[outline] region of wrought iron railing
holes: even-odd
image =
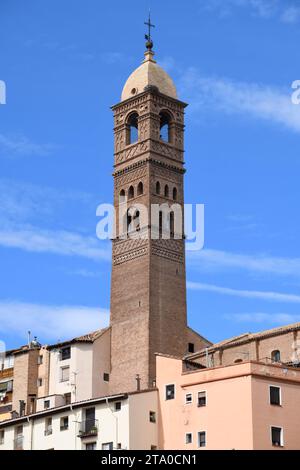
[[[45,429],[44,434],[46,436],[48,436],[52,434],[53,433],[52,426],[49,426]]]
[[[86,420],[81,422],[79,428],[79,435],[80,437],[95,436],[98,434],[98,420],[94,419],[88,419]]]
[[[24,435],[20,435],[18,436],[14,439],[14,450],[23,450]]]

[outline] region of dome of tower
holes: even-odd
[[[123,101],[143,92],[146,87],[155,87],[161,93],[173,98],[177,98],[176,88],[172,79],[156,62],[153,58],[154,54],[152,50],[145,53],[145,59],[142,63],[128,78],[123,89],[121,99]]]

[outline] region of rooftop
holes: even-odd
[[[47,349],[52,349],[77,343],[92,343],[100,337],[107,331],[108,331],[110,327],[105,327],[107,328],[100,329],[72,339],[61,342],[51,345],[47,346]]]
[[[177,92],[173,81],[166,71],[158,65],[154,59],[154,53],[152,50],[148,50],[145,54],[145,58],[141,65],[130,75],[125,84],[122,93],[121,100],[124,101],[135,96],[145,91],[145,88],[150,87],[156,87],[160,93],[161,93],[175,99],[177,98]]]
[[[296,323],[278,327],[271,329],[262,331],[257,333],[253,333],[249,332],[212,344],[209,348],[206,348],[192,354],[187,355],[184,357],[190,360],[194,359],[199,356],[205,355],[207,350],[209,352],[213,352],[219,349],[225,349],[230,347],[234,345],[243,344],[260,339],[269,337],[276,336],[290,332],[300,330],[300,322]]]

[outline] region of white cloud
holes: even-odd
[[[49,220],[49,216],[54,214],[56,215],[61,208],[70,209],[70,204],[75,203],[78,209],[78,203],[83,204],[95,204],[91,195],[81,191],[35,185],[26,182],[0,178],[0,220],[4,226],[4,220],[17,223],[24,221],[28,221],[38,216],[42,216],[43,220]]]
[[[291,23],[289,24],[297,23],[300,19],[300,7],[291,6],[284,11],[283,12],[281,16],[281,20],[286,23]]]
[[[293,23],[299,20],[300,16],[298,12],[299,8],[295,0],[206,0],[202,5],[201,1],[201,7],[207,10],[220,12],[219,13],[222,18],[233,14],[236,9],[243,9],[249,11],[251,15],[264,19],[270,19],[274,18],[287,23]]]
[[[179,84],[183,94],[187,96],[195,111],[206,112],[212,108],[228,114],[243,114],[275,123],[290,129],[296,132],[300,132],[300,106],[296,106],[291,102],[292,89],[282,90],[274,87],[252,83],[237,82],[229,79],[225,79],[201,76],[196,69],[191,67],[182,74]]]
[[[79,256],[97,261],[104,260],[109,261],[111,257],[110,249],[106,246],[105,248],[100,248],[100,243],[103,245],[95,236],[84,236],[78,233],[63,231],[57,231],[45,230],[35,227],[28,226],[23,228],[5,229],[0,230],[0,246],[22,249],[29,252],[48,253],[70,256]]]
[[[188,266],[195,267],[200,270],[213,270],[211,271],[226,269],[241,269],[252,272],[265,273],[270,273],[276,275],[293,276],[300,277],[300,258],[295,258],[273,257],[262,254],[258,255],[250,255],[240,254],[217,250],[205,249],[195,253],[191,256],[187,252]]]
[[[69,339],[107,326],[109,321],[109,310],[95,307],[61,305],[59,306],[44,305],[25,303],[14,301],[0,301],[0,332],[6,335],[9,333],[24,338],[24,343],[26,343],[27,330],[30,330],[42,343],[49,342],[55,342],[59,340]]]
[[[242,313],[240,314],[230,314],[224,315],[225,320],[226,319],[235,321],[239,323],[257,323],[284,324],[288,324],[300,322],[300,314],[274,313]]]
[[[82,277],[87,278],[99,278],[101,273],[85,269],[74,269],[76,270],[68,271],[68,274]]]
[[[59,214],[61,208],[63,216],[67,210],[72,210],[72,203],[79,210],[78,203],[83,204],[96,205],[91,195],[77,191],[66,190],[60,190],[53,188],[36,186],[21,182],[15,183],[9,180],[0,180],[0,245],[9,248],[17,248],[30,252],[51,253],[60,255],[77,256],[95,260],[111,260],[111,252],[109,244],[97,239],[96,234],[92,236],[85,235],[72,230],[54,230],[39,226],[50,222],[54,223],[53,218]]]
[[[51,144],[40,144],[32,141],[26,137],[21,135],[15,136],[5,136],[4,134],[0,134],[0,156],[10,157],[23,156],[39,156],[43,157],[48,156],[58,147]]]
[[[300,295],[278,293],[278,292],[259,291],[245,290],[241,290],[219,286],[208,284],[196,282],[187,282],[187,288],[191,290],[197,290],[210,292],[219,294],[244,298],[253,299],[257,299],[269,301],[291,303],[300,303]]]

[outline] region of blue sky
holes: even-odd
[[[44,342],[52,342],[104,326],[108,321],[110,286],[110,244],[96,239],[96,208],[99,203],[112,201],[113,124],[110,106],[119,101],[122,88],[128,76],[142,61],[144,49],[144,23],[150,3],[155,25],[154,38],[157,61],[173,76],[181,99],[189,103],[186,116],[186,165],[185,197],[187,203],[205,203],[205,250],[187,255],[188,306],[189,324],[214,342],[247,331],[256,331],[300,320],[299,177],[300,107],[291,103],[291,83],[299,78],[300,4],[295,0],[217,0],[100,2],[96,0],[26,0],[1,0],[0,61],[0,77],[7,85],[7,105],[0,105],[0,337],[10,348],[25,342],[28,328]]]

